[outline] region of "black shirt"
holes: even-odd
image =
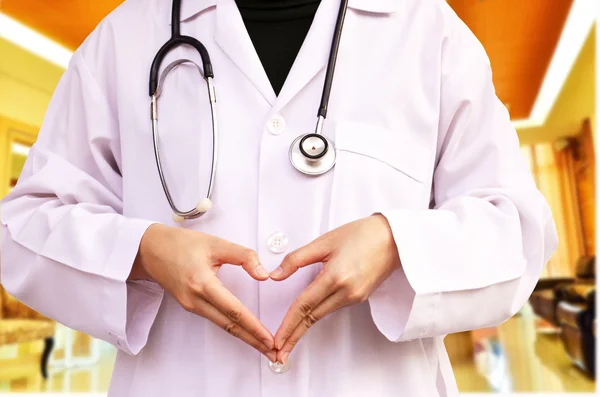
[[[252,42],[275,92],[278,95],[296,58],[309,30],[320,2],[320,0],[236,0],[239,9]]]

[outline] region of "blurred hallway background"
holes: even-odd
[[[550,203],[558,228],[560,243],[528,305],[512,319],[496,328],[449,335],[446,340],[460,390],[466,392],[595,392],[595,275],[596,221],[595,178],[597,34],[594,18],[597,0],[447,0],[450,5],[481,41],[490,57],[497,93],[509,111],[521,141],[522,149],[540,188]],[[0,179],[0,197],[6,195],[16,182],[30,147],[35,141],[49,101],[71,55],[104,16],[120,4],[122,0],[0,0]],[[107,392],[116,351],[112,346],[54,323],[11,298],[0,286],[0,392]],[[44,379],[40,370],[44,350],[49,352],[48,378]]]

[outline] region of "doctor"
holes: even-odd
[[[270,2],[215,0],[167,0],[128,0],[100,24],[75,54],[54,95],[38,139],[32,149],[17,187],[3,202],[2,282],[8,291],[33,308],[73,328],[114,344],[119,350],[109,395],[113,397],[196,396],[227,397],[457,396],[457,389],[443,341],[445,334],[498,325],[522,308],[558,241],[550,211],[527,169],[506,109],[495,94],[489,62],[481,45],[443,0],[339,0]]]

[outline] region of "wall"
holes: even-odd
[[[40,58],[7,41],[0,39],[0,133],[8,136],[9,131],[16,129],[26,131],[37,136],[37,131],[41,125],[49,102],[59,80],[64,70]],[[5,176],[10,169],[14,175],[8,175],[8,179],[17,177],[25,160],[25,156],[11,155],[9,138],[3,135],[0,139],[0,145],[2,152],[0,162],[0,175]],[[1,190],[4,195],[6,189],[3,185]]]
[[[63,72],[61,68],[43,60],[32,54],[0,38],[0,117],[7,118],[36,127],[41,126],[44,115],[53,92]]]

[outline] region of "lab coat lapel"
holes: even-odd
[[[275,103],[274,110],[276,113],[291,101],[321,70],[323,77],[318,80],[324,82],[325,70],[329,56],[336,21],[339,7],[339,1],[332,1],[324,0],[320,4],[310,29],[278,97]],[[316,119],[317,110],[319,103],[315,103],[314,114]]]
[[[273,89],[251,40],[246,30],[245,25],[234,0],[219,0],[216,9],[216,24],[215,41],[225,53],[252,83],[262,95],[269,104],[273,105],[275,101],[276,95]],[[220,78],[215,72],[215,79]],[[221,78],[227,78],[227,75]]]

